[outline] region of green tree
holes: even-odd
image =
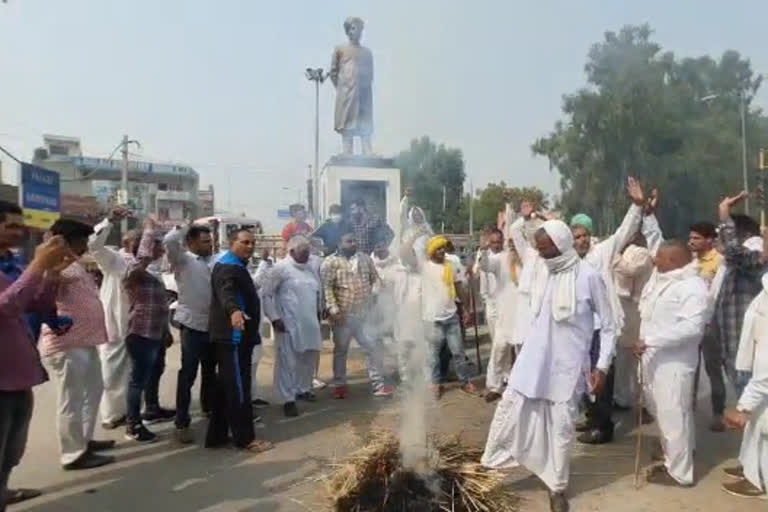
[[[438,145],[426,136],[412,140],[408,149],[400,153],[396,158],[396,166],[402,170],[402,185],[411,189],[411,202],[424,210],[434,229],[439,230],[444,221],[445,231],[460,233],[467,231],[467,209],[462,205],[464,196],[463,185],[465,178],[463,153],[460,149],[447,147],[442,144]],[[443,205],[443,196],[445,192],[445,209]]]
[[[652,32],[648,25],[623,27],[619,33],[607,32],[603,41],[591,47],[586,65],[587,86],[564,97],[562,109],[566,119],[556,122],[553,132],[532,144],[533,153],[548,157],[550,164],[560,173],[563,192],[560,208],[568,215],[582,210],[592,216],[600,232],[609,232],[619,223],[628,204],[624,192],[627,175],[635,175],[648,187],[658,187],[662,193],[662,206],[659,214],[664,230],[670,233],[684,234],[690,221],[713,218],[718,197],[742,189],[739,100],[741,93],[749,105],[762,81],[752,73],[750,62],[734,51],[727,51],[717,60],[707,56],[679,59],[671,52],[664,52],[651,38]],[[749,109],[747,127],[751,169],[756,169],[757,147],[768,142],[758,129],[766,119],[758,109]]]
[[[477,190],[473,203],[474,229],[478,230],[485,229],[491,226],[496,226],[499,212],[504,211],[506,203],[511,203],[515,210],[519,210],[521,202],[525,200],[535,203],[541,208],[548,208],[548,201],[543,191],[535,187],[509,187],[502,180],[499,184],[489,183],[485,188]]]

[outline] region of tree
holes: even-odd
[[[515,210],[519,210],[520,205],[523,200],[531,201],[541,208],[548,208],[548,201],[543,191],[535,187],[509,187],[502,181],[498,184],[490,183],[483,189],[479,189],[473,199],[474,212],[474,229],[479,230],[488,228],[497,224],[498,213],[504,211],[506,203],[511,203]]]
[[[586,66],[587,86],[563,98],[564,121],[558,121],[549,136],[537,140],[532,147],[535,154],[546,156],[560,174],[563,193],[561,207],[567,215],[582,210],[593,217],[599,232],[606,233],[617,227],[628,203],[623,190],[627,175],[636,175],[647,187],[659,187],[664,197],[659,215],[665,231],[682,235],[693,221],[713,218],[719,196],[742,189],[740,145],[739,95],[743,94],[748,106],[761,84],[760,78],[754,76],[749,62],[734,51],[727,51],[718,60],[708,57],[677,59],[672,52],[662,52],[661,46],[651,40],[652,32],[648,25],[623,27],[619,33],[607,32],[603,41],[591,47]],[[766,120],[760,111],[751,109],[748,118],[750,168],[755,169],[758,144],[768,140],[757,130]]]
[[[438,145],[432,141],[426,136],[412,140],[409,149],[401,152],[396,158],[396,166],[402,170],[403,186],[411,189],[411,202],[421,207],[425,212],[434,229],[438,231],[444,221],[446,232],[461,233],[467,231],[467,221],[466,208],[462,208],[463,192],[463,184],[465,179],[463,153],[460,149],[448,148],[442,144]],[[445,192],[445,209],[443,205],[443,196]]]

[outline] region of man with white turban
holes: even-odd
[[[261,290],[262,298],[266,317],[270,320],[275,331],[275,365],[273,386],[278,399],[283,405],[285,415],[291,417],[299,415],[295,400],[315,401],[315,395],[311,392],[316,359],[322,344],[322,337],[319,319],[321,286],[318,273],[310,263],[310,241],[305,237],[297,234],[287,243],[288,255],[274,266]]]
[[[693,410],[693,392],[700,345],[707,319],[707,284],[698,274],[698,268],[684,242],[676,240],[662,242],[655,256],[655,271],[642,293],[640,303],[640,339],[635,345],[635,354],[642,358],[640,362],[646,400],[658,423],[664,462],[651,468],[647,476],[648,482],[665,485],[692,486],[694,482],[693,456],[695,436],[695,414]]]
[[[508,385],[494,415],[482,461],[483,466],[494,468],[507,468],[522,465],[539,477],[549,488],[551,511],[566,512],[569,508],[565,492],[568,487],[570,451],[573,440],[579,398],[585,390],[586,379],[593,393],[599,394],[605,385],[616,339],[611,306],[603,279],[595,269],[581,260],[573,248],[573,239],[570,228],[560,220],[551,220],[544,223],[535,236],[536,247],[547,273],[538,272],[535,279],[529,283],[533,320],[525,337],[526,341],[510,374]],[[600,353],[596,367],[587,377],[586,372],[593,332],[600,327]],[[596,318],[600,319],[600,326],[594,324]]]

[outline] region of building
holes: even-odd
[[[79,210],[97,205],[100,211],[95,212],[94,219],[101,216],[118,201],[118,192],[121,188],[122,160],[83,156],[80,138],[52,135],[43,135],[44,146],[35,151],[33,163],[42,167],[59,172],[62,198],[62,215],[67,216],[67,203]],[[198,199],[199,174],[189,166],[133,160],[128,161],[128,204],[138,218],[154,213],[160,220],[179,221],[197,218],[199,214]]]
[[[209,185],[208,190],[198,190],[198,204],[199,208],[198,213],[198,217],[209,217],[215,215],[215,198],[213,185]]]

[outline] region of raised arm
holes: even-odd
[[[88,247],[90,253],[103,272],[110,273],[118,271],[121,264],[125,265],[122,258],[118,252],[105,246],[107,240],[112,231],[112,222],[108,217],[94,227],[94,232],[89,238]]]
[[[624,251],[623,255],[618,256],[613,270],[622,277],[631,278],[637,277],[650,270],[653,265],[653,260],[649,250],[641,247],[631,246]]]
[[[742,270],[753,270],[761,268],[764,264],[764,255],[759,251],[752,251],[742,245],[736,235],[736,231],[734,222],[731,216],[731,211],[732,207],[742,201],[747,195],[744,191],[736,196],[727,197],[719,204],[719,214],[721,222],[719,233],[720,240],[724,248],[724,253],[725,261],[728,267],[735,268]]]
[[[172,269],[175,269],[184,265],[187,261],[184,246],[184,240],[189,229],[189,224],[181,228],[177,227],[165,235],[163,243],[168,261]]]
[[[629,208],[621,224],[618,228],[615,233],[596,246],[599,250],[611,252],[609,261],[612,261],[614,255],[623,250],[630,242],[640,229],[645,201],[645,197],[642,189],[639,183],[633,178],[629,176],[627,188],[628,194],[633,203]]]

